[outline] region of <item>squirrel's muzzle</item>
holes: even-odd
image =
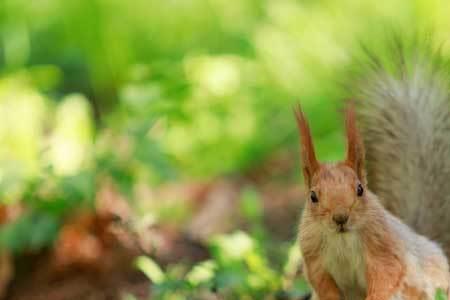
[[[341,226],[346,224],[348,220],[349,216],[346,214],[334,214],[332,218],[332,219],[337,225]]]

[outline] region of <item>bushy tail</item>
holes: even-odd
[[[387,51],[375,54],[366,48],[365,53],[366,60],[357,74],[358,79],[353,81],[352,94],[357,100],[357,113],[365,144],[369,187],[379,196],[386,208],[402,219],[420,233],[440,242],[450,257],[450,108],[449,79],[447,74],[448,66],[438,53],[433,51],[428,47],[418,47],[416,43],[408,44],[395,37],[388,44]]]

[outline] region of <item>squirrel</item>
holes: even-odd
[[[322,163],[317,160],[311,134],[307,120],[299,104],[295,112],[301,143],[301,158],[303,175],[309,192],[302,215],[299,230],[299,242],[304,261],[305,275],[312,288],[312,299],[328,300],[351,299],[381,300],[434,299],[438,290],[449,296],[450,273],[447,258],[443,248],[450,254],[450,126],[449,93],[442,64],[436,62],[436,53],[418,50],[408,57],[401,50],[395,53],[394,66],[385,64],[383,59],[369,53],[370,67],[356,86],[356,94],[359,98],[347,105],[345,116],[347,151],[345,160],[337,163]]]

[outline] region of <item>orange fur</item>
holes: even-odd
[[[301,153],[303,168],[303,174],[308,186],[310,186],[311,180],[312,177],[317,170],[319,166],[318,162],[315,155],[314,147],[311,136],[309,126],[299,104],[297,108],[298,109],[294,109],[297,121],[297,125],[300,133],[301,139]]]
[[[400,289],[405,273],[405,263],[402,257],[403,250],[397,245],[388,227],[384,224],[380,224],[378,220],[366,228],[366,232],[363,233],[364,243],[366,247],[366,267],[367,289],[367,299],[375,300],[382,299],[389,299]]]
[[[308,277],[310,281],[316,288],[319,299],[332,300],[340,300],[340,293],[338,288],[335,282],[331,276],[326,271],[322,266],[319,256],[315,255],[316,256],[308,256],[308,263],[307,267],[308,273]]]
[[[421,300],[426,299],[426,294],[415,287],[407,284],[406,283],[403,287],[403,293],[407,299],[416,300]]]
[[[353,105],[351,105],[347,108],[346,115],[346,119],[345,126],[346,124],[347,146],[347,155],[346,162],[357,174],[360,180],[364,182],[366,181],[365,176],[366,178],[364,167],[365,153],[363,143],[356,126],[356,121],[354,109]]]

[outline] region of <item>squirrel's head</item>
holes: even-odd
[[[336,232],[345,232],[358,229],[364,222],[364,216],[368,209],[368,201],[366,185],[366,177],[364,165],[364,147],[356,126],[355,115],[353,107],[349,106],[346,111],[346,124],[347,156],[345,160],[341,162],[330,164],[320,163],[316,158],[314,147],[309,127],[306,119],[299,105],[295,112],[301,140],[301,157],[303,173],[306,185],[309,190],[305,207],[308,211],[308,217],[322,224],[327,228]]]

